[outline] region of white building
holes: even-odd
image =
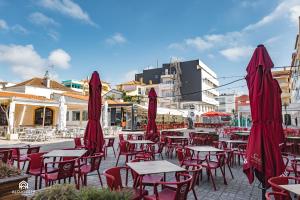
[[[235,102],[236,94],[222,94],[216,98],[216,102],[217,101],[219,102],[219,106],[217,110],[220,112],[232,113],[233,110],[235,110]]]

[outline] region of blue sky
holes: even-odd
[[[261,43],[265,44],[276,66],[290,65],[296,35],[298,31],[298,24],[297,17],[300,13],[300,0],[191,0],[187,1],[173,0],[158,1],[134,0],[129,1],[119,0],[23,0],[0,0],[0,80],[9,81],[20,81],[35,76],[42,76],[48,68],[52,74],[57,80],[72,79],[82,79],[91,74],[92,70],[99,70],[101,78],[113,84],[128,80],[133,79],[136,72],[141,72],[144,68],[156,67],[157,61],[160,67],[162,63],[169,62],[171,58],[177,58],[183,60],[200,59],[214,70],[219,77],[244,75],[246,66],[255,47]],[[230,79],[220,79],[220,83],[226,83],[236,78]],[[236,86],[245,84],[240,82]],[[231,92],[232,88],[225,91]]]

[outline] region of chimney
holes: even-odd
[[[44,76],[43,81],[43,85],[47,87],[48,88],[50,88],[50,82],[51,80],[50,79],[48,70],[47,70]]]

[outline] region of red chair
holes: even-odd
[[[75,164],[76,160],[72,159],[74,160],[70,160],[58,162],[51,162],[45,163],[45,168],[44,166],[45,172],[45,173],[40,176],[45,180],[45,185],[46,187],[49,186],[49,183],[52,183],[52,186],[54,182],[57,181],[60,183],[60,180],[64,179],[64,183],[65,183],[67,178],[69,179],[69,183],[71,182],[71,178],[74,177],[75,183],[77,186],[77,182],[75,172]],[[58,165],[57,170],[49,171],[48,170],[48,165]]]
[[[279,200],[290,200],[290,198],[286,193],[278,192],[267,192],[265,196],[266,196],[266,200],[274,200],[272,199]]]
[[[114,167],[104,171],[103,174],[106,178],[107,184],[109,189],[112,190],[117,191],[124,190],[128,191],[132,193],[132,200],[139,200],[143,198],[144,196],[148,194],[148,191],[146,190],[140,190],[140,188],[128,187],[124,187],[122,182],[121,171],[122,170],[126,170],[127,173],[128,168],[126,167]]]
[[[81,142],[81,138],[79,137],[75,138],[74,137],[75,148],[85,148],[85,144],[84,146]]]
[[[279,176],[277,177],[273,177],[268,180],[268,183],[271,185],[272,189],[273,192],[277,192],[286,193],[284,194],[288,195],[289,199],[291,199],[289,192],[285,190],[281,187],[278,185],[285,185],[289,184],[290,179],[291,180],[295,181],[295,183],[300,183],[300,178],[293,177]],[[276,197],[275,199],[277,199]]]
[[[114,155],[116,158],[116,155],[114,147],[114,143],[115,139],[113,138],[109,138],[107,144],[105,144],[104,149],[105,157],[107,157],[107,150],[110,146],[113,150]]]
[[[11,150],[0,150],[0,161],[2,161],[4,163],[8,163],[9,161],[9,157],[11,153]]]
[[[220,168],[224,180],[224,184],[227,185],[227,183],[225,175],[225,170],[226,158],[225,153],[219,153],[215,154],[210,154],[206,155],[206,161],[202,163],[202,167],[206,168],[206,169],[208,176],[208,180],[210,176],[215,191],[216,189],[215,182],[213,176],[212,170],[215,170],[215,175],[216,173],[216,169]]]
[[[136,188],[140,186],[141,183],[144,186],[154,186],[155,183],[163,180],[163,176],[155,174],[147,175],[142,176],[142,181],[140,178],[138,174],[132,170],[131,169],[131,173],[133,178],[134,184],[133,184]],[[141,159],[135,159],[130,162],[141,162],[139,161],[147,162],[147,160]]]
[[[192,180],[193,177],[190,175],[182,173],[176,175],[177,182],[157,182],[154,187],[154,194],[152,195],[144,196],[144,200],[185,200],[187,199],[187,195],[189,191]],[[173,186],[171,185],[176,185],[176,190],[171,189],[168,187],[164,187],[165,186]],[[158,190],[158,185],[162,185],[163,186],[162,188],[163,188],[159,193]]]
[[[75,168],[75,173],[78,173],[78,187],[81,179],[83,185],[87,186],[87,175],[90,173],[97,171],[97,172],[101,186],[103,187],[103,183],[101,177],[100,172],[99,170],[102,158],[104,155],[105,154],[101,153],[96,155],[81,158],[81,160],[84,160],[84,164],[80,165],[80,168]]]
[[[44,173],[45,173],[44,166],[44,160],[43,155],[46,153],[44,152],[42,153],[35,153],[28,155],[29,159],[29,163],[27,169],[26,174],[29,174],[35,176],[35,190],[39,189],[37,187],[38,177],[42,176],[40,175]],[[47,172],[53,171],[57,170],[57,168],[48,167]],[[41,181],[42,179],[40,177],[39,188],[41,188]]]
[[[300,177],[300,160],[296,159],[294,160],[292,160],[291,166],[292,164],[293,171],[295,175],[295,177]]]
[[[197,200],[197,196],[195,190],[195,188],[194,188],[196,184],[199,180],[199,176],[201,172],[202,174],[202,166],[200,165],[191,165],[187,167],[187,171],[186,172],[182,172],[180,173],[185,173],[191,175],[192,177],[191,183],[189,189],[189,191],[192,191],[195,199]],[[165,187],[175,190],[177,189],[177,185],[166,185]]]
[[[296,155],[294,154],[286,153],[282,153],[283,160],[285,165],[285,171],[284,173],[288,176],[291,174],[289,173],[294,173],[294,171],[293,167],[291,163],[292,163],[292,161],[296,159]]]
[[[38,153],[40,149],[40,146],[33,146],[35,147],[30,147],[27,149],[27,153],[25,154],[20,154],[20,150],[19,148],[15,149],[12,150],[12,162],[17,161],[17,166],[19,170],[20,168],[20,163],[23,162],[23,166],[22,169],[24,170],[26,162],[27,160],[28,162],[28,155],[32,154],[33,153]]]
[[[119,134],[119,141],[124,141],[125,139],[124,140],[124,135],[123,134]]]
[[[234,158],[235,160],[237,156],[238,159],[238,163],[240,166],[240,162],[241,158],[244,160],[246,153],[247,144],[239,144],[238,147],[238,149],[233,152],[234,154]]]
[[[121,141],[119,144],[119,154],[117,158],[116,167],[118,164],[120,156],[125,156],[126,160],[125,159],[125,163],[127,163],[129,159],[129,156],[131,159],[133,155],[134,156],[136,153],[132,148],[131,150],[128,142],[124,140],[125,141]]]
[[[155,146],[156,145],[150,145],[149,148],[150,148],[149,150],[152,154],[154,161],[157,154],[158,155],[162,158],[160,159],[163,159],[163,154],[162,154],[164,146],[164,143],[158,142],[157,145],[158,147],[156,151]]]
[[[184,153],[182,148],[178,148],[176,149],[177,155],[177,156],[180,166],[184,166],[195,165],[199,164],[200,162],[198,159],[194,160],[195,159],[185,157]]]

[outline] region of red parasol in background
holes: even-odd
[[[97,71],[94,71],[92,75],[91,79],[89,83],[89,91],[88,112],[88,121],[84,136],[84,143],[87,149],[88,149],[93,152],[101,152],[104,144],[104,141],[103,134],[100,122],[101,110],[101,103],[102,101],[101,96],[102,86],[99,75]]]
[[[148,120],[146,134],[146,138],[149,139],[155,140],[155,139],[157,136],[157,126],[155,120],[156,120],[157,108],[157,95],[154,89],[155,88],[151,88],[148,95],[149,100],[148,111]]]

